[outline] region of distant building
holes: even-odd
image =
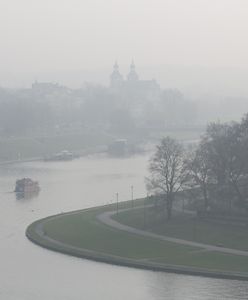
[[[35,81],[32,85],[32,92],[37,93],[35,94],[50,95],[56,93],[66,92],[69,89],[63,86],[58,84],[59,83],[43,82],[39,82]]]
[[[117,63],[116,61],[113,67],[113,71],[110,77],[111,83],[111,88],[119,88],[123,85],[124,79],[123,81],[123,77],[120,73],[119,71],[119,67]]]
[[[155,79],[149,80],[140,80],[138,75],[136,71],[134,62],[132,61],[129,72],[127,75],[127,79],[125,80],[119,71],[119,67],[117,62],[115,63],[113,67],[113,71],[110,77],[110,88],[117,92],[121,92],[127,94],[140,94],[144,96],[145,95],[149,97],[156,97],[159,95],[160,91],[160,87],[158,83],[157,83]]]
[[[141,80],[137,74],[134,62],[132,61],[129,72],[125,80],[122,75],[119,71],[119,67],[116,61],[113,67],[113,71],[110,77],[110,90],[119,100],[119,105],[126,109],[128,109],[133,117],[137,118],[144,117],[149,106],[149,103],[152,103],[152,106],[155,107],[159,101],[161,92],[159,84],[157,83],[155,79],[149,80]]]

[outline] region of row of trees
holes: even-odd
[[[31,89],[11,90],[0,89],[0,134],[8,135],[12,136],[40,132],[45,132],[49,134],[53,129],[71,127],[107,130],[114,133],[121,134],[128,134],[145,127],[147,131],[167,127],[175,128],[187,125],[192,126],[196,117],[196,108],[194,103],[187,99],[178,90],[163,90],[154,96],[148,91],[140,94],[136,89],[131,90],[128,95],[122,90],[118,91],[114,91],[110,88],[89,84],[80,89],[71,89],[51,83],[34,83]]]
[[[213,123],[208,126],[198,145],[192,149],[185,149],[181,143],[169,137],[164,138],[161,142],[151,160],[149,165],[150,175],[147,179],[147,189],[153,193],[159,193],[163,198],[167,213],[167,217],[171,218],[172,207],[176,192],[180,190],[187,190],[191,192],[191,196],[201,200],[202,209],[209,210],[220,210],[224,211],[237,210],[246,211],[248,202],[248,114],[243,117],[242,122],[222,123]]]

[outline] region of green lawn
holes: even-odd
[[[75,246],[109,254],[135,259],[144,259],[150,257],[166,257],[171,255],[178,256],[183,256],[185,252],[193,250],[193,248],[187,247],[175,247],[175,245],[170,243],[165,243],[136,236],[123,232],[121,233],[117,230],[108,227],[96,221],[94,212],[86,212],[85,213],[81,213],[72,216],[68,215],[60,218],[55,221],[51,219],[45,225],[45,230],[48,235],[58,240],[69,244]]]
[[[153,208],[146,207],[148,208],[143,208],[121,213],[113,217],[120,222],[140,229],[145,229],[158,234],[204,243],[214,245],[220,245],[230,248],[242,250],[248,250],[248,227],[214,223],[203,220],[191,215],[175,213],[171,220],[167,221],[164,217],[155,212]]]
[[[94,251],[104,256],[113,256],[136,261],[146,261],[150,263],[159,263],[162,265],[171,264],[179,266],[197,267],[201,269],[236,272],[244,272],[248,277],[248,257],[223,254],[215,252],[207,252],[195,247],[184,246],[168,242],[159,241],[153,238],[147,238],[120,231],[104,225],[97,220],[96,215],[104,211],[110,209],[110,207],[100,207],[100,208],[84,211],[80,211],[76,213],[63,215],[46,219],[43,224],[46,235],[56,240],[60,241],[69,245],[78,247],[81,249]],[[139,227],[144,225],[136,225],[141,221],[142,209],[140,210],[134,210],[131,214],[128,212],[119,214],[118,218],[126,223],[133,218],[133,222],[128,223]],[[171,223],[170,228],[166,224],[167,231],[164,229],[155,231],[165,233],[172,232],[173,224],[178,233],[184,238],[188,237],[183,235],[186,226],[182,223],[176,223],[176,220]],[[44,246],[49,246],[51,242],[43,240],[34,229],[38,221],[27,228],[33,238]],[[59,246],[53,247],[53,249],[64,252]],[[183,227],[180,232],[179,227]],[[84,256],[79,253],[78,256]],[[136,216],[141,219],[136,219]]]

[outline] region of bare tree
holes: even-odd
[[[167,216],[169,220],[172,214],[172,210],[173,202],[175,197],[175,193],[180,190],[186,178],[186,169],[184,165],[184,150],[182,145],[174,139],[167,137],[162,139],[160,144],[158,145],[155,153],[151,159],[149,167],[150,176],[147,180],[147,190],[161,194],[166,205]]]
[[[209,206],[209,186],[211,182],[211,169],[210,164],[208,158],[206,146],[204,143],[200,143],[196,150],[191,152],[188,156],[186,160],[186,164],[188,171],[188,184],[190,188],[190,189],[199,188],[202,194],[204,202],[204,207],[206,210]]]
[[[242,192],[241,184],[247,176],[246,160],[247,152],[244,146],[241,127],[240,124],[236,123],[225,124],[213,123],[208,126],[207,131],[203,140],[203,146],[205,149],[212,172],[212,176],[219,191],[224,192],[222,198],[231,199],[234,193],[238,198],[239,203],[243,205],[244,203],[244,196]]]

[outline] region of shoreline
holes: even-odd
[[[30,162],[41,161],[44,159],[41,157],[37,157],[35,158],[23,159],[17,160],[1,161],[0,160],[0,165],[5,165],[14,164],[21,163]]]
[[[78,213],[89,212],[99,209],[99,207],[95,207],[54,215],[36,221],[29,225],[26,230],[26,235],[29,240],[37,245],[50,250],[80,258],[116,265],[146,270],[179,274],[223,279],[236,280],[248,281],[248,274],[238,272],[211,270],[195,267],[180,265],[164,264],[127,258],[93,250],[73,246],[59,241],[48,236],[44,229],[44,225],[47,221],[66,216],[77,215]],[[110,206],[109,204],[105,206],[100,206],[106,208]]]

